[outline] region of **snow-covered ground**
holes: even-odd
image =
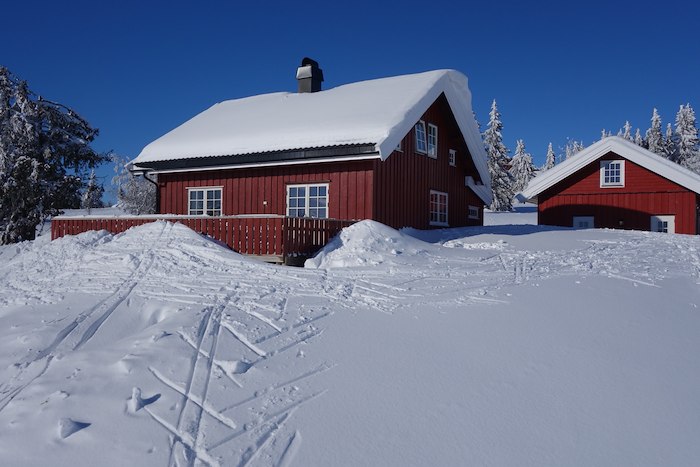
[[[488,214],[488,227],[432,231],[394,230],[369,220],[350,227],[303,269],[262,264],[230,252],[177,224],[157,222],[115,236],[97,232],[0,248],[0,454],[3,465],[271,465],[275,466],[440,465],[698,465],[700,423],[700,237],[606,230],[576,230],[533,226],[534,213],[527,210],[518,214]]]

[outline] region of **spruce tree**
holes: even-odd
[[[98,132],[72,110],[61,104],[45,100],[30,91],[26,82],[17,79],[5,67],[0,67],[0,245],[34,238],[36,226],[62,208],[79,206],[82,186],[81,177],[87,170],[102,162],[105,158],[89,147]]]
[[[509,164],[507,153],[507,149],[503,143],[501,131],[503,127],[497,107],[496,101],[494,100],[491,107],[489,123],[484,134],[484,141],[485,147],[488,157],[488,166],[491,178],[491,183],[493,199],[490,208],[495,211],[510,211],[512,208],[512,200],[514,195],[509,175],[505,168]]]
[[[526,152],[523,140],[517,140],[515,153],[511,161],[510,173],[513,181],[512,187],[514,192],[518,193],[525,189],[530,181],[533,177],[535,171],[531,155]]]
[[[641,137],[641,132],[639,128],[637,128],[635,132],[634,141],[635,144],[641,147],[646,148],[646,143],[642,136]]]
[[[129,213],[137,215],[146,214],[152,214],[156,212],[156,187],[154,184],[142,177],[133,176],[128,170],[129,166],[128,162],[117,154],[111,153],[110,158],[114,165],[115,175],[112,181],[117,189],[117,197],[118,201],[117,206]]]
[[[97,182],[95,173],[92,169],[88,183],[81,200],[81,209],[87,209],[89,213],[92,208],[102,208],[104,205],[102,201],[102,197],[104,193],[104,188]]]
[[[664,140],[664,154],[666,158],[670,160],[675,162],[677,153],[675,137],[671,123],[667,123],[667,125]]]
[[[574,140],[567,140],[567,143],[565,147],[565,159],[569,159],[579,152],[585,148],[582,141],[581,142]]]
[[[556,156],[552,146],[552,143],[550,142],[547,149],[545,164],[543,167],[543,170],[548,170],[554,167],[556,163]]]
[[[629,121],[625,121],[623,128],[619,130],[618,135],[619,136],[629,141],[633,141],[631,130],[632,130],[632,127]]]
[[[676,124],[675,133],[677,144],[676,162],[685,167],[696,172],[700,172],[700,155],[698,145],[698,130],[696,126],[696,119],[694,111],[689,103],[684,106],[681,105],[676,117]]]
[[[665,157],[665,151],[663,142],[662,125],[661,118],[656,108],[654,108],[651,120],[651,127],[646,132],[646,140],[648,149],[652,152]]]

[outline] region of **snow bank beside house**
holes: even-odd
[[[394,260],[400,255],[408,255],[412,257],[423,255],[434,246],[403,234],[398,231],[378,222],[371,220],[363,220],[345,228],[335,237],[316,255],[305,262],[305,268],[333,268],[359,266],[376,266]]]

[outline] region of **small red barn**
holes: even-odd
[[[620,137],[608,137],[590,146],[569,159],[533,179],[522,194],[538,204],[538,224],[581,228],[609,228],[659,231],[673,233],[698,234],[698,207],[700,203],[700,176],[664,158]]]
[[[322,72],[313,60],[305,59],[297,71],[299,92],[266,94],[218,103],[146,146],[133,163],[133,170],[157,175],[160,213],[196,216],[279,215],[295,218],[373,219],[396,228],[407,226],[419,228],[477,225],[483,224],[483,206],[491,201],[490,183],[483,146],[471,109],[471,98],[465,75],[453,70],[441,70],[353,83],[321,91]]]

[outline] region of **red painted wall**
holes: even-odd
[[[696,216],[697,194],[630,161],[625,160],[625,187],[600,188],[600,160],[624,159],[613,153],[609,153],[539,195],[538,200],[538,223],[546,225],[572,226],[573,216],[594,216],[595,227],[643,230],[650,230],[650,215],[675,215],[675,233],[697,234],[697,221]]]
[[[415,151],[415,131],[412,129],[402,142],[402,152],[396,151],[384,161],[375,161],[375,201],[374,205],[375,219],[394,228],[410,226],[422,229],[430,228],[429,221],[429,211],[430,189],[448,193],[448,221],[450,227],[473,225],[483,225],[483,202],[469,188],[465,187],[465,176],[469,175],[479,181],[479,176],[446,98],[442,94],[421,118],[426,124],[431,123],[438,126],[438,155],[437,159]],[[468,219],[468,205],[479,207],[479,220]],[[449,149],[456,149],[456,166],[449,166]]]
[[[466,174],[478,180],[478,173],[444,95],[427,110],[422,119],[438,126],[438,158],[434,159],[415,152],[414,130],[410,131],[402,143],[403,151],[395,151],[386,161],[374,160],[332,163],[322,163],[252,169],[236,169],[164,174],[159,175],[161,213],[187,214],[187,187],[223,186],[222,210],[224,215],[249,214],[286,214],[286,188],[287,184],[324,182],[329,184],[329,217],[339,219],[374,219],[397,228],[408,226],[419,228],[429,228],[429,202],[431,189],[448,193],[448,220],[450,226],[483,225],[483,203],[464,183]],[[468,219],[468,205],[479,207],[479,220]],[[456,166],[449,166],[449,149],[456,149]]]
[[[223,186],[222,210],[224,215],[249,214],[286,214],[286,186],[290,184],[323,182],[329,184],[329,217],[339,219],[358,219],[373,218],[372,206],[373,160],[348,162],[311,164],[253,169],[235,169],[177,173],[159,174],[160,198],[160,213],[188,214],[187,199],[187,187]],[[358,194],[350,197],[349,193]]]

